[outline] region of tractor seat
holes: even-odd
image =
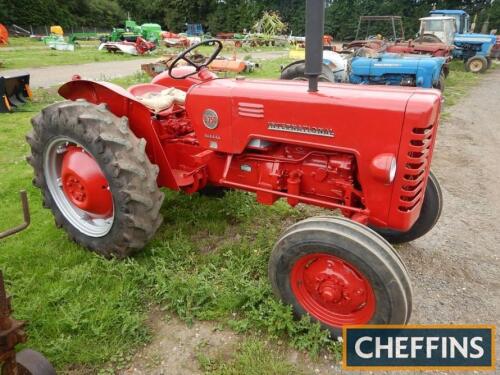
[[[175,104],[184,105],[186,97],[186,93],[184,91],[174,88],[170,88],[156,84],[137,84],[128,88],[128,90],[136,99],[154,112],[157,113],[161,112],[171,107]]]

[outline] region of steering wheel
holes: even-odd
[[[223,47],[222,42],[216,39],[211,39],[200,42],[194,45],[180,53],[174,60],[170,66],[168,71],[171,78],[176,79],[184,79],[188,77],[198,73],[202,69],[208,66],[218,56],[221,51]],[[216,49],[208,59],[202,64],[197,64],[186,56],[192,51],[203,45],[212,46],[218,45]],[[181,60],[183,60],[195,68],[195,71],[189,73],[182,76],[176,76],[172,74],[173,70],[176,66]]]

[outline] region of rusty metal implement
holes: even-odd
[[[0,232],[0,239],[4,238],[17,233],[25,229],[29,226],[30,222],[30,215],[29,208],[26,191],[21,189],[20,194],[20,201],[21,199],[23,213],[24,221],[23,223],[17,226],[10,229],[8,229],[2,232]]]
[[[12,310],[10,297],[7,295],[2,271],[0,269],[0,375],[56,375],[55,370],[45,357],[39,353],[30,349],[24,349],[16,354],[16,345],[26,342],[27,338],[24,328],[27,322],[18,320],[12,317]],[[0,233],[0,239],[17,233],[27,228],[30,223],[30,214],[26,191],[23,190],[19,192],[23,211],[24,223]]]

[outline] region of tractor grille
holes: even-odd
[[[239,104],[238,102],[238,113],[239,115],[244,117],[259,118],[263,118],[264,116],[264,108],[263,104],[249,103],[240,102]]]
[[[427,177],[430,164],[430,157],[432,152],[433,140],[437,125],[433,124],[426,127],[413,127],[409,139],[409,144],[406,145],[407,150],[403,157],[405,157],[402,179],[400,197],[398,208],[400,212],[409,212],[422,201],[425,190],[425,182]]]

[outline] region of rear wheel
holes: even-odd
[[[34,184],[42,190],[44,206],[51,209],[57,226],[63,227],[74,241],[104,256],[123,258],[143,248],[152,237],[162,221],[159,211],[164,197],[157,184],[158,167],[151,164],[145,152],[146,140],[137,138],[129,129],[127,119],[114,116],[104,105],[96,105],[83,101],[68,101],[49,106],[32,119],[33,131],[26,137],[32,149],[28,160],[35,172]]]
[[[296,80],[307,81],[308,79],[305,73],[305,62],[296,62],[291,64],[284,68],[281,74],[280,79],[287,80]],[[319,82],[334,82],[335,78],[333,73],[331,69],[324,65],[322,65],[322,72],[318,78]]]
[[[438,179],[435,176],[431,170],[428,180],[426,190],[424,195],[424,199],[419,217],[410,230],[404,232],[388,229],[373,227],[372,228],[392,244],[409,242],[421,237],[430,231],[438,221],[442,211],[443,203],[443,198],[442,193]]]
[[[470,58],[465,62],[465,70],[469,72],[476,73],[484,73],[488,68],[488,62],[486,58],[482,56],[474,56]]]
[[[275,294],[286,304],[291,305],[296,316],[300,317],[307,314],[331,332],[334,337],[340,336],[343,324],[404,324],[408,322],[411,312],[411,287],[406,268],[389,243],[367,227],[347,219],[335,217],[316,217],[304,220],[292,226],[280,237],[273,250],[269,264],[269,278]]]

